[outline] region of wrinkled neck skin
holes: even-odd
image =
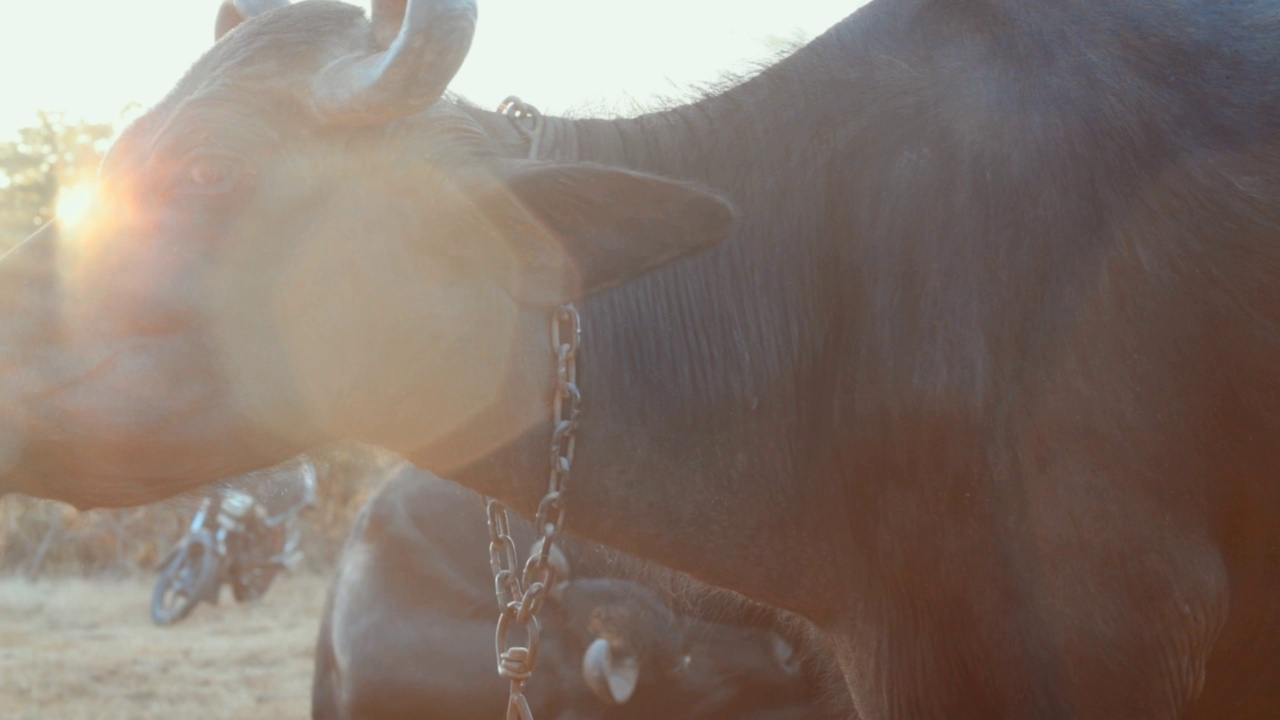
[[[701,580],[820,620],[835,609],[804,604],[807,598],[831,597],[832,573],[819,570],[852,560],[830,540],[848,521],[825,497],[839,497],[830,449],[822,450],[826,429],[812,418],[830,418],[831,392],[816,392],[838,351],[825,328],[835,296],[825,290],[824,256],[816,241],[823,233],[823,166],[822,117],[814,117],[800,78],[807,70],[793,58],[725,94],[665,112],[618,121],[547,118],[540,153],[542,160],[593,161],[696,182],[723,193],[738,209],[738,228],[724,246],[669,265],[616,289],[578,303],[584,322],[579,374],[584,410],[569,489],[568,531],[686,572]],[[446,476],[532,513],[546,488],[551,427],[548,418],[496,453]],[[528,144],[506,118],[474,109],[466,109],[513,158],[528,152]],[[808,538],[806,558],[760,551],[766,537]],[[776,171],[795,175],[795,185],[770,188]],[[533,311],[534,322],[547,326],[545,312]]]

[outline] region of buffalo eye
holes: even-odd
[[[183,181],[184,189],[193,193],[210,195],[223,194],[237,187],[248,173],[247,163],[237,156],[221,153],[204,153],[191,158],[186,166]]]

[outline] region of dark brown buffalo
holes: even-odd
[[[508,685],[495,672],[494,625],[497,613],[488,555],[488,534],[479,496],[406,465],[394,473],[361,510],[331,586],[317,646],[312,712],[315,720],[388,720],[500,718],[505,713]],[[661,718],[668,720],[818,720],[832,715],[820,702],[816,680],[801,673],[801,659],[791,643],[767,628],[706,622],[673,614],[651,589],[618,576],[617,561],[592,547],[571,541],[564,548],[565,572],[540,615],[539,659],[527,691],[535,718],[550,720],[615,720]],[[518,544],[527,547],[535,536],[528,522],[512,518]]]
[[[139,504],[280,460],[330,437],[363,440],[396,449],[420,466],[531,512],[546,485],[553,365],[547,318],[559,302],[582,299],[583,346],[578,366],[585,404],[571,486],[570,530],[805,616],[833,643],[854,704],[865,718],[1280,718],[1280,303],[1280,12],[1261,0],[877,0],[752,80],[693,104],[622,121],[549,119],[530,162],[528,141],[507,119],[438,98],[467,53],[476,15],[466,0],[375,2],[372,23],[343,3],[316,1],[223,13],[224,37],[109,152],[97,205],[77,227],[48,226],[0,261],[0,459],[4,488],[89,505]]]

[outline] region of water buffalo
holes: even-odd
[[[1280,16],[1271,3],[1242,0],[876,0],[756,77],[688,105],[624,120],[550,118],[531,141],[509,119],[440,98],[468,50],[477,13],[469,0],[375,1],[371,19],[341,2],[241,3],[224,11],[222,39],[111,148],[96,203],[76,227],[47,226],[0,260],[0,465],[5,489],[90,505],[137,504],[281,460],[330,437],[363,440],[399,451],[419,466],[532,513],[547,483],[551,388],[558,387],[547,319],[559,302],[581,299],[583,406],[572,472],[569,530],[808,618],[832,643],[854,704],[863,718],[1277,718],[1280,703],[1280,297]]]
[[[494,671],[494,585],[487,554],[488,536],[479,496],[406,465],[394,473],[362,509],[333,579],[319,636],[313,690],[314,720],[388,720],[429,716],[438,720],[503,717],[507,685]],[[564,550],[567,573],[541,614],[540,659],[527,691],[535,718],[665,718],[822,718],[827,711],[816,703],[817,687],[800,672],[800,659],[787,641],[773,631],[705,622],[674,616],[652,592],[633,582],[602,576],[612,569],[599,552],[576,552],[572,543]],[[524,546],[535,538],[531,527],[516,520],[512,526]]]

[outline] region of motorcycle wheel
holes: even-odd
[[[174,552],[162,567],[153,592],[150,609],[153,622],[162,626],[174,623],[186,617],[208,592],[209,584],[217,582],[217,560],[206,544],[191,542]]]

